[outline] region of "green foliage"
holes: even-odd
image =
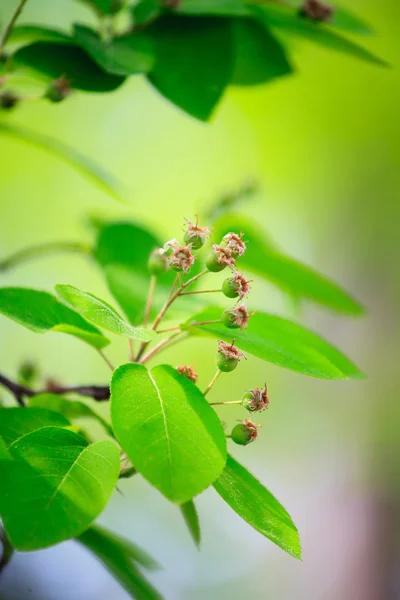
[[[114,373],[111,384],[111,413],[114,432],[123,449],[127,454],[139,472],[163,494],[173,502],[184,503],[203,491],[216,479],[224,467],[226,456],[226,443],[223,429],[215,413],[208,405],[198,388],[171,367],[166,365],[157,366],[149,372],[143,365],[127,364],[118,368]]]
[[[347,292],[325,277],[304,264],[278,251],[271,242],[266,232],[261,229],[258,223],[239,215],[227,214],[216,220],[214,236],[216,240],[220,239],[231,230],[245,231],[246,241],[248,246],[242,260],[243,267],[256,274],[278,285],[281,289],[294,295],[298,298],[306,298],[339,313],[354,315],[361,315],[364,311],[363,306]]]
[[[191,500],[180,506],[181,511],[191,536],[196,546],[200,548],[201,537],[201,533],[198,513],[194,502]]]
[[[68,427],[70,424],[69,420],[62,415],[52,409],[50,410],[46,407],[36,407],[28,410],[20,407],[12,407],[8,408],[0,408],[0,437],[7,447],[23,436],[46,426]]]
[[[250,318],[248,327],[245,331],[235,332],[235,344],[243,351],[281,367],[306,375],[324,379],[359,379],[364,377],[361,371],[345,356],[338,350],[314,333],[291,321],[269,314],[259,312]],[[218,320],[221,316],[221,308],[210,307],[188,320],[185,326],[194,335],[202,335],[206,333],[230,343],[233,336],[232,331],[220,323],[211,323],[199,326],[194,326],[190,323]]]
[[[103,336],[99,330],[82,318],[79,314],[62,304],[53,296],[46,292],[22,288],[0,288],[0,313],[15,321],[30,330],[37,333],[44,333],[50,331],[65,333],[76,337],[97,348],[102,348],[109,344],[109,340]]]
[[[68,305],[75,310],[88,321],[92,322],[100,327],[122,336],[141,341],[148,342],[154,338],[154,333],[145,329],[133,327],[124,321],[113,308],[90,293],[84,292],[73,286],[69,285],[57,285],[56,290],[60,298]]]
[[[97,421],[105,430],[109,435],[113,436],[113,432],[111,426],[97,413],[89,406],[81,401],[68,399],[52,393],[42,393],[31,398],[29,402],[29,406],[32,407],[29,411],[22,409],[20,409],[27,413],[31,413],[34,408],[37,410],[42,409],[48,409],[48,413],[59,413],[60,419],[64,417],[70,421],[77,419],[86,418]],[[2,435],[0,426],[0,436]],[[44,423],[44,424],[48,425],[51,423]]]
[[[156,562],[140,548],[135,545],[131,542],[99,526],[95,526],[90,528],[76,539],[97,557],[127,592],[134,598],[141,600],[161,600],[161,596],[144,577],[138,568],[137,564],[148,569],[153,569],[158,567]]]
[[[94,519],[102,512],[115,486],[119,472],[119,455],[117,447],[112,442],[104,441],[90,445],[80,436],[68,430],[57,427],[44,427],[18,439],[9,448],[9,452],[14,460],[0,462],[0,474],[2,482],[0,493],[0,514],[12,543],[18,550],[34,550],[47,547],[83,533]]]
[[[213,484],[215,489],[230,507],[243,519],[263,535],[269,539],[296,558],[301,559],[301,550],[298,532],[291,518],[284,508],[268,490],[229,454],[226,466],[220,477]]]
[[[40,41],[45,42],[59,43],[66,44],[73,43],[71,37],[65,33],[56,29],[41,26],[29,25],[19,25],[14,27],[8,39],[8,43],[19,43],[36,42]]]

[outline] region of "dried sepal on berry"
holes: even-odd
[[[196,223],[193,223],[187,219],[187,229],[185,233],[184,240],[186,243],[191,244],[194,250],[200,249],[204,244],[206,240],[210,236],[211,232],[210,227],[200,227],[198,223],[197,216],[196,219]]]
[[[224,295],[230,298],[237,298],[242,299],[250,293],[251,288],[250,284],[251,280],[247,280],[244,275],[236,271],[235,271],[232,277],[228,278],[223,281],[222,288]]]
[[[51,101],[51,102],[58,103],[66,99],[70,95],[71,91],[71,85],[70,87],[71,80],[66,79],[65,76],[62,76],[57,79],[53,80],[48,86],[45,92],[44,97]]]
[[[224,325],[229,328],[237,328],[244,329],[247,327],[250,316],[246,306],[242,304],[231,309],[225,310],[222,316],[221,320]]]
[[[334,13],[334,7],[320,0],[305,0],[303,4],[299,10],[299,14],[304,17],[308,18],[315,21],[321,21],[325,22],[331,20]]]
[[[247,419],[237,424],[233,429],[231,433],[231,437],[232,441],[239,445],[243,445],[244,446],[256,440],[258,436],[258,428],[261,426],[254,424],[251,420]]]
[[[162,248],[155,248],[151,253],[148,260],[148,269],[151,274],[156,276],[165,273],[169,268],[169,261],[167,256]]]
[[[195,258],[191,251],[191,244],[184,246],[179,244],[174,250],[172,255],[169,260],[169,265],[173,270],[178,271],[182,271],[186,274],[188,272],[195,261]]]
[[[227,372],[233,371],[237,366],[241,358],[246,358],[244,354],[235,346],[233,341],[230,345],[222,340],[218,340],[217,366],[220,371]]]
[[[260,412],[268,408],[269,402],[266,383],[262,389],[256,388],[245,392],[241,399],[242,406],[250,412]]]
[[[242,256],[246,250],[246,245],[242,239],[244,233],[237,234],[233,232],[230,232],[223,237],[222,243],[226,245],[226,248],[230,249],[232,257],[238,258]]]
[[[221,271],[228,266],[233,268],[235,265],[235,260],[230,249],[216,244],[212,244],[212,249],[210,253],[205,262],[207,269],[212,272],[217,272]]]
[[[191,381],[195,384],[196,384],[198,378],[198,374],[197,373],[192,367],[184,365],[181,365],[177,367],[177,371],[183,376],[190,380]]]

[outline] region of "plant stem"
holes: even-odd
[[[219,405],[228,405],[241,404],[241,401],[239,400],[235,401],[231,401],[221,402],[217,402],[209,403],[210,406]]]
[[[167,332],[181,329],[181,326],[179,325],[175,325],[177,326],[173,326],[163,329],[157,331],[158,334],[166,333]]]
[[[146,354],[139,360],[140,364],[144,364],[151,358],[158,353],[173,340],[179,336],[180,334],[181,336],[181,331],[179,331],[164,339],[155,346]]]
[[[203,395],[206,396],[212,388],[218,379],[222,372],[218,369],[212,380],[210,382],[208,386],[204,392]]]
[[[48,243],[37,245],[26,248],[11,255],[7,258],[0,262],[0,271],[5,271],[27,260],[41,256],[51,254],[55,252],[74,252],[88,254],[91,252],[91,248],[84,244],[77,242],[52,242]]]
[[[0,576],[4,569],[9,563],[14,553],[14,549],[9,540],[6,534],[4,529],[0,526],[0,540],[2,547],[2,554],[0,560]]]
[[[116,370],[115,369],[113,365],[109,359],[108,358],[103,351],[104,350],[98,349],[98,351],[100,355],[112,371]]]
[[[151,310],[153,301],[154,293],[156,285],[156,277],[152,274],[150,281],[149,289],[148,294],[143,323],[143,324],[145,328],[148,324]]]
[[[210,324],[221,323],[221,319],[216,319],[218,320],[212,320],[198,321],[194,321],[188,324],[191,326],[199,326],[206,325]]]
[[[26,4],[27,0],[20,0],[20,1],[12,17],[10,22],[7,27],[0,42],[0,57],[2,56],[4,48],[10,35],[16,21],[22,11],[25,4]]]
[[[129,358],[130,362],[134,362],[134,343],[132,339],[130,337],[128,340],[129,356]]]
[[[213,289],[211,290],[204,290],[185,292],[183,292],[179,295],[181,296],[198,294],[222,292],[222,289]]]
[[[82,386],[53,386],[50,393],[61,395],[69,393],[76,393],[80,395],[90,397],[97,401],[109,400],[110,392],[109,386],[84,385]],[[20,406],[25,406],[23,399],[24,396],[29,397],[49,392],[50,390],[46,388],[36,390],[19,384],[0,374],[0,385],[10,391],[15,396],[16,400]]]

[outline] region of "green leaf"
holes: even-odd
[[[51,79],[57,79],[63,75],[70,81],[71,88],[92,92],[108,92],[116,89],[125,81],[124,77],[107,73],[101,69],[97,65],[80,47],[68,44],[41,42],[36,42],[30,45],[21,48],[14,54],[14,62],[17,67],[28,67],[41,74]]]
[[[290,8],[266,5],[261,6],[256,6],[251,8],[254,16],[262,23],[268,27],[272,27],[283,30],[294,36],[302,38],[327,48],[333,50],[349,55],[353,57],[376,65],[385,67],[389,66],[387,62],[376,56],[371,52],[354,42],[342,36],[323,24],[310,22],[299,16]]]
[[[144,577],[136,566],[134,561],[143,564],[143,558],[146,556],[141,549],[134,547],[132,543],[102,528],[95,526],[84,532],[77,540],[96,556],[132,598],[139,600],[162,600],[161,596]],[[148,563],[142,566],[148,566]],[[149,562],[147,558],[145,562]]]
[[[112,15],[116,13],[122,9],[126,0],[77,0],[83,3],[88,5],[92,8],[100,15]]]
[[[158,20],[148,31],[153,36],[156,56],[156,64],[148,79],[161,94],[188,114],[202,121],[208,120],[230,80],[233,60],[232,41],[230,22],[224,18],[184,17],[169,16]]]
[[[56,29],[34,25],[19,25],[14,26],[6,43],[24,43],[37,41],[59,43],[66,44],[73,43],[71,36],[66,33]]]
[[[7,450],[7,448],[5,443],[1,437],[0,438],[0,463],[3,461],[7,460],[11,460],[11,458]]]
[[[52,426],[67,427],[71,424],[69,420],[57,412],[50,410],[46,407],[42,408],[32,408],[13,407],[9,408],[0,408],[0,437],[5,443],[7,447],[23,436],[39,429],[45,426]]]
[[[71,420],[83,418],[90,418],[99,422],[109,435],[113,436],[113,432],[111,426],[97,413],[89,406],[80,401],[68,399],[58,395],[50,393],[43,393],[35,396],[30,399],[29,402],[30,407],[45,409],[58,413],[67,419]],[[1,434],[1,425],[0,427],[0,436]]]
[[[243,351],[276,365],[302,374],[324,379],[359,379],[364,377],[360,370],[344,355],[334,347],[314,333],[295,323],[277,316],[259,312],[251,317],[247,329],[243,331],[229,329],[221,323],[216,323],[199,326],[189,326],[191,322],[215,320],[220,318],[222,312],[220,308],[209,308],[191,318],[185,326],[195,335],[206,333],[230,343],[235,337],[235,345]]]
[[[90,181],[105,192],[121,202],[126,202],[122,199],[121,192],[121,183],[89,157],[87,157],[66,144],[53,138],[24,127],[4,123],[0,123],[0,134],[4,134],[39,148],[62,160],[71,166],[83,175]]]
[[[152,68],[155,61],[151,38],[144,33],[134,33],[115,38],[108,42],[102,41],[97,32],[87,27],[79,25],[75,25],[74,30],[76,43],[83,48],[100,67],[109,73],[126,76],[141,73],[148,73]]]
[[[161,12],[161,5],[159,0],[141,0],[136,4],[130,7],[131,12],[133,20],[135,26],[150,22],[156,19]]]
[[[57,293],[62,300],[87,320],[99,326],[116,334],[144,342],[149,342],[157,335],[152,331],[134,327],[125,322],[111,306],[90,293],[84,292],[73,286],[69,285],[56,285],[56,289]]]
[[[194,15],[225,16],[247,16],[250,12],[242,0],[180,0],[180,1],[175,9],[175,12],[187,15],[196,16]]]
[[[186,524],[195,544],[198,548],[200,547],[201,537],[201,533],[199,519],[196,507],[192,499],[180,506],[182,514],[184,518]]]
[[[44,333],[49,331],[62,332],[76,337],[88,343],[96,348],[103,348],[109,344],[109,340],[95,327],[86,321],[78,314],[61,303],[53,296],[46,292],[23,288],[0,288],[0,313],[15,321],[30,330],[37,333]]]
[[[215,239],[219,240],[230,231],[244,232],[244,238],[248,244],[245,254],[240,259],[240,266],[251,271],[272,282],[285,291],[293,294],[297,297],[304,297],[339,313],[357,316],[364,313],[364,307],[345,290],[316,271],[294,259],[278,252],[274,247],[267,235],[262,229],[259,224],[238,215],[229,215],[221,218],[215,224]]]
[[[339,6],[336,6],[331,3],[329,3],[334,9],[333,14],[327,24],[350,32],[355,34],[368,35],[374,33],[369,24],[349,10]],[[304,4],[303,0],[290,0],[290,4],[295,8],[299,9]]]
[[[265,27],[253,20],[249,19],[238,19],[232,21],[236,54],[236,60],[231,83],[238,85],[254,85],[264,83],[291,73],[292,69],[285,52],[282,46]]]
[[[215,489],[230,507],[243,519],[263,535],[294,557],[301,560],[301,547],[298,532],[290,516],[283,507],[267,489],[230,455],[228,455],[226,467],[219,478],[213,484]]]
[[[118,448],[111,441],[103,441],[88,445],[84,438],[69,430],[53,427],[44,427],[17,440],[9,449],[10,454],[16,460],[0,462],[0,476],[2,483],[0,491],[0,513],[8,535],[14,547],[22,551],[35,550],[48,547],[81,534],[104,509],[118,480],[120,464]]]
[[[126,364],[118,368],[114,373],[111,384],[111,413],[114,432],[124,450],[138,471],[153,485],[170,500],[179,503],[184,503],[207,488],[216,478],[224,467],[226,454],[226,443],[224,431],[217,416],[196,386],[171,367],[164,365],[158,366],[149,371],[141,364]]]

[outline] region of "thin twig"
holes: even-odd
[[[212,293],[222,292],[222,289],[214,289],[210,290],[204,290],[185,292],[181,292],[180,296],[191,295],[197,294]]]
[[[14,13],[9,24],[8,25],[4,33],[0,43],[0,57],[2,56],[4,47],[10,35],[16,21],[18,17],[22,11],[25,4],[26,4],[27,0],[21,0]]]
[[[148,324],[151,310],[153,301],[154,293],[156,285],[156,277],[153,275],[151,276],[148,294],[143,323],[143,324],[145,328]]]
[[[106,363],[111,370],[113,372],[115,369],[113,365],[109,359],[108,358],[103,351],[104,350],[98,349],[98,351],[100,355]]]
[[[134,362],[134,343],[133,339],[129,338],[128,341],[129,354],[129,358],[130,362]]]
[[[20,406],[25,406],[24,397],[32,397],[41,394],[50,392],[54,394],[61,395],[71,393],[75,393],[84,396],[90,397],[97,401],[101,401],[108,400],[110,396],[110,391],[109,386],[83,385],[81,386],[52,386],[51,391],[47,388],[35,390],[26,386],[19,384],[0,374],[0,385],[10,391],[14,396]]]
[[[178,332],[164,339],[151,349],[148,353],[143,356],[139,362],[142,364],[146,363],[147,361],[155,355],[159,353],[165,346],[170,345],[171,341],[178,337],[180,334],[181,336],[181,331]]]
[[[238,401],[231,401],[221,402],[217,402],[209,403],[210,406],[221,405],[228,405],[241,404],[241,400],[236,400]]]
[[[204,392],[203,395],[206,396],[212,388],[215,383],[218,379],[222,372],[218,369],[212,380],[210,382],[208,386]]]

